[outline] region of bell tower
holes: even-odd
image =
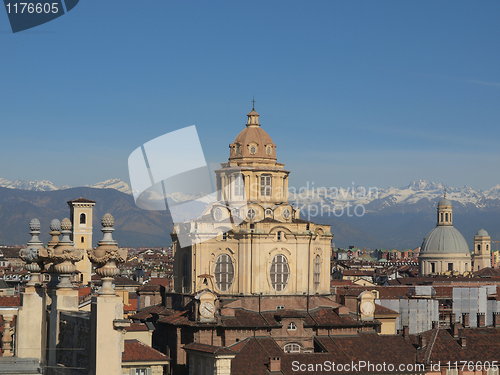
[[[76,263],[77,269],[80,273],[80,282],[84,285],[88,284],[91,279],[92,267],[85,250],[92,249],[92,232],[93,208],[96,202],[94,201],[83,198],[79,198],[74,200],[67,202],[70,208],[70,219],[72,223],[73,231],[73,241],[76,248],[84,250],[84,258],[80,261]]]
[[[491,268],[491,238],[487,232],[483,228],[477,232],[474,238],[474,271],[476,271],[485,268]]]

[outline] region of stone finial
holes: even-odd
[[[87,250],[90,261],[96,266],[96,273],[102,277],[102,286],[98,293],[101,295],[113,295],[115,294],[112,283],[114,276],[118,275],[120,271],[116,264],[125,262],[127,257],[127,250],[118,248],[116,241],[112,237],[114,220],[113,216],[108,213],[103,216],[101,222],[102,226],[103,238],[98,244],[97,248]]]
[[[59,237],[61,233],[61,222],[57,219],[53,219],[50,224],[50,232],[51,238],[47,245],[48,248],[53,249],[59,242]]]
[[[107,213],[102,217],[101,222],[102,226],[105,227],[109,227],[109,228],[113,227],[114,223],[114,217],[109,213]]]
[[[64,218],[61,223],[61,232],[64,233],[64,232],[71,231],[72,227],[71,221],[68,218]]]
[[[35,286],[41,284],[40,273],[43,268],[43,261],[39,253],[40,250],[43,249],[43,244],[39,238],[41,225],[39,220],[35,218],[36,219],[32,219],[29,225],[31,238],[28,242],[26,248],[20,250],[19,256],[25,263],[24,268],[31,273],[30,280],[27,284],[27,286]]]
[[[64,218],[61,223],[61,229],[62,237],[57,244],[47,248],[44,257],[47,262],[52,263],[51,270],[60,274],[60,281],[58,285],[59,288],[71,288],[72,286],[70,279],[71,274],[76,271],[76,267],[75,263],[83,259],[83,249],[76,249],[70,237],[72,225],[70,219]],[[50,227],[54,229],[51,233],[53,239],[60,234],[57,230],[57,223],[53,220]]]
[[[31,220],[30,225],[30,230],[33,231],[40,231],[41,227],[40,221],[37,219],[35,218]]]
[[[60,231],[61,229],[61,222],[57,219],[53,219],[50,224],[50,230],[53,231]]]

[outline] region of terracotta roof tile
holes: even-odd
[[[235,354],[235,351],[231,349],[224,347],[214,346],[205,344],[197,343],[191,343],[182,347],[186,350],[190,350],[208,353],[215,354]]]
[[[0,296],[0,307],[17,307],[21,305],[21,301],[20,296]]]
[[[91,200],[81,197],[67,202],[68,204],[73,203],[96,203],[95,201]]]
[[[171,359],[169,357],[155,349],[151,347],[146,345],[139,341],[134,339],[135,340],[124,340],[124,351],[122,355],[122,361],[125,362],[162,361],[168,361]]]
[[[126,327],[125,330],[128,331],[132,332],[133,331],[149,331],[148,327],[143,323],[131,323],[130,326]]]

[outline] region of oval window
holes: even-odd
[[[274,257],[271,265],[270,274],[271,284],[274,290],[278,291],[282,291],[286,288],[289,278],[290,270],[289,265],[287,259],[284,255],[280,254]]]

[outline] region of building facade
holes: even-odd
[[[173,234],[175,256],[174,263],[174,286],[177,293],[192,293],[209,288],[222,295],[244,295],[261,294],[270,295],[325,294],[330,292],[329,279],[330,249],[332,237],[330,226],[314,224],[299,218],[299,210],[288,203],[288,178],[290,172],[284,169],[284,164],[277,163],[276,146],[270,137],[260,126],[258,113],[252,108],[245,127],[231,144],[229,160],[216,173],[219,202],[212,204],[201,218],[188,224],[208,236],[206,240],[198,238],[192,246],[181,248],[176,233]],[[210,238],[211,233],[217,230],[221,232],[216,238]],[[231,201],[231,207],[227,206],[226,201]],[[243,219],[240,225],[233,224]]]

